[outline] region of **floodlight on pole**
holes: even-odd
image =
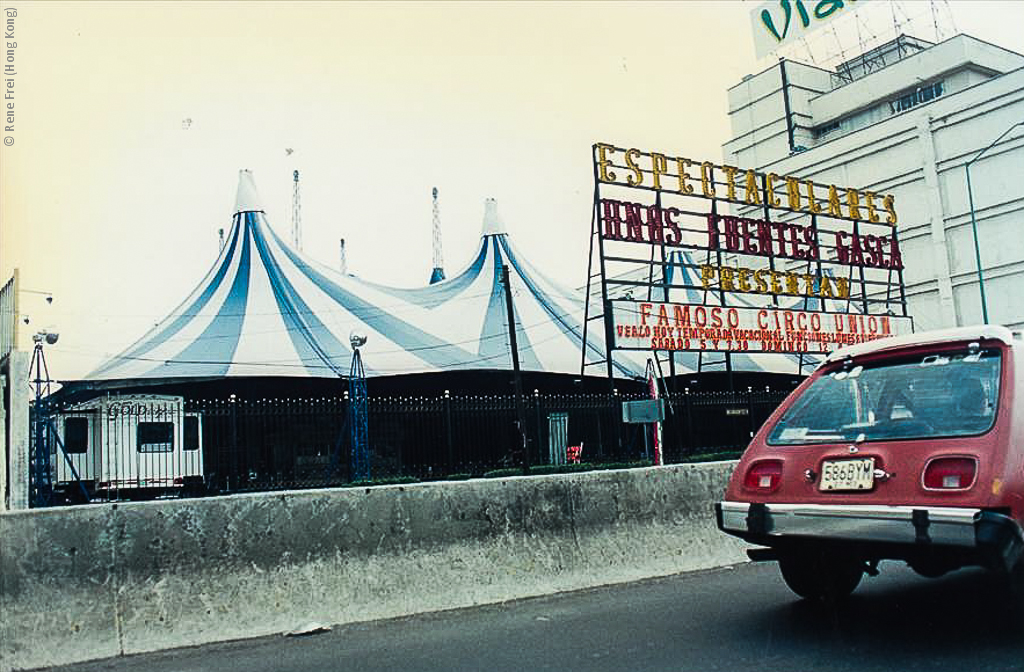
[[[985,291],[977,224],[974,204],[970,170],[971,165],[976,162],[993,147],[1005,137],[1016,127],[1024,124],[1024,119],[1013,124],[996,139],[971,159],[965,163],[966,179],[973,236],[973,240],[979,286],[983,323],[988,323],[987,301]]]
[[[56,344],[59,338],[59,333],[42,330],[33,335],[33,342],[40,345],[45,342],[45,344],[52,345]]]

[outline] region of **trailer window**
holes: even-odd
[[[192,416],[185,416],[184,423],[183,449],[187,451],[199,450],[199,424],[198,417]]]
[[[64,428],[64,449],[69,454],[83,454],[87,452],[88,444],[88,419],[83,417],[72,417],[65,419]]]
[[[137,450],[141,453],[149,453],[172,452],[173,448],[174,426],[172,422],[139,422],[137,426]]]

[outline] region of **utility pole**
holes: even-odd
[[[525,409],[523,400],[521,374],[513,307],[510,283],[509,270],[507,264],[502,264],[502,280],[504,287],[508,326],[513,367],[514,389],[517,419],[522,451],[522,465],[524,473],[528,474],[530,469],[530,459],[526,429]]]
[[[972,165],[997,144],[1016,127],[1024,124],[1024,120],[1016,122],[985,148],[965,163],[966,179],[974,247],[983,323],[988,324],[989,320],[980,249],[972,186],[970,169]]]

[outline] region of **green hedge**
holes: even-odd
[[[739,459],[742,455],[744,451],[740,449],[732,450],[690,455],[680,460],[681,463],[707,462]]]
[[[648,460],[605,463],[582,463],[559,465],[539,465],[531,467],[529,473],[533,475],[544,475],[574,473],[590,471],[640,468],[652,466],[652,462]],[[702,453],[686,456],[679,463],[691,463],[739,459],[743,450],[735,450]],[[365,480],[342,484],[342,487],[365,487],[387,485],[419,483],[420,479],[409,476],[398,476]],[[521,467],[512,467],[488,471],[482,474],[482,478],[501,478],[524,475]],[[457,473],[446,476],[445,480],[452,481],[467,480],[476,477],[469,473]]]
[[[397,476],[395,477],[387,477],[376,479],[354,481],[343,485],[343,487],[367,487],[385,485],[404,484],[408,484],[421,482],[420,479],[409,476]]]
[[[596,464],[592,463],[584,463],[560,465],[539,465],[531,467],[529,473],[533,475],[544,475],[581,472],[588,471],[622,469],[648,467],[653,463],[646,460],[627,462],[605,463]],[[484,473],[483,478],[498,478],[524,475],[521,467],[494,470]]]

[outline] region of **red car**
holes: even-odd
[[[723,501],[715,505],[719,529],[763,547],[747,551],[753,561],[778,560],[784,581],[799,596],[812,599],[843,598],[856,588],[864,573],[875,574],[880,559],[902,560],[921,575],[933,577],[967,565],[979,565],[1011,574],[1020,567],[1024,537],[1024,340],[1000,326],[979,326],[894,337],[845,348],[834,353],[780,405],[755,436],[731,476]]]

